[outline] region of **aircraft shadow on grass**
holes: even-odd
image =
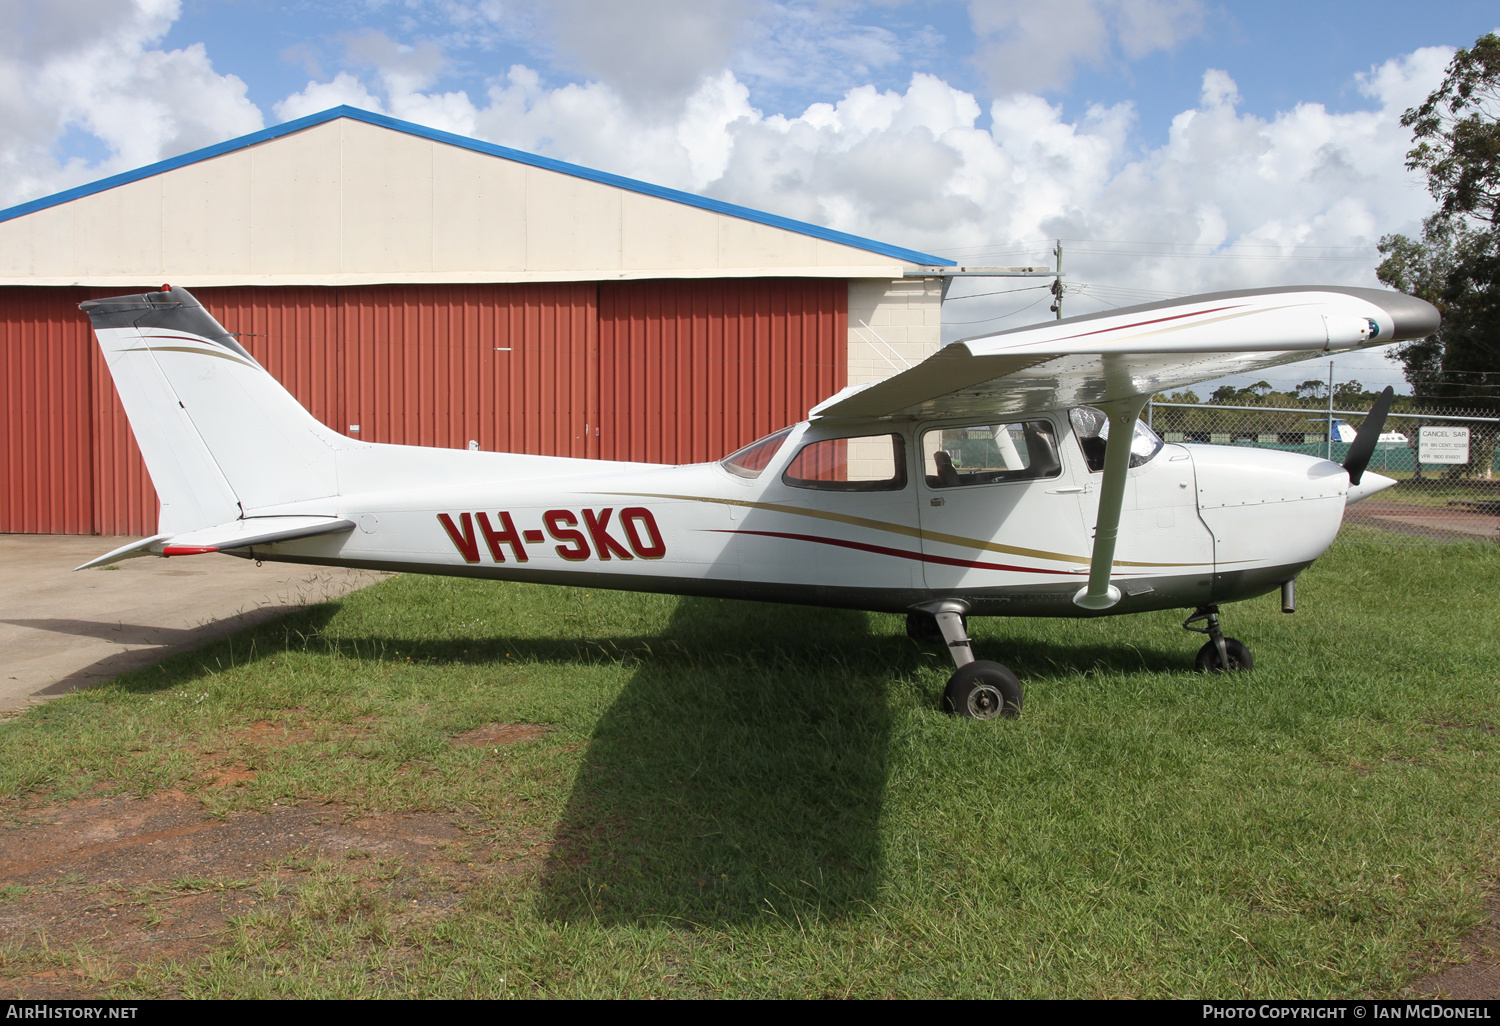
[[[896,661],[916,665],[914,657],[899,658],[905,639],[871,637],[867,613],[682,599],[656,643],[699,658],[645,660],[599,720],[560,822],[541,888],[544,913],[555,919],[712,925],[770,915],[818,919],[856,914],[875,900],[881,873],[879,831],[891,722],[890,706],[871,691]]]
[[[152,674],[128,678],[123,685],[134,691],[158,691],[199,678],[212,670],[202,663],[202,654],[216,645],[225,645],[232,654],[243,638],[258,638],[257,630],[276,630],[278,624],[297,624],[304,634],[316,634],[336,612],[329,602],[314,606],[266,606],[190,628],[174,629],[145,625],[63,618],[13,618],[0,621],[13,626],[81,638],[91,638],[128,646],[72,671],[33,693],[33,698],[49,698],[103,684],[136,670],[153,669]],[[242,664],[255,656],[248,650],[232,657]],[[272,647],[265,654],[280,650]]]
[[[238,635],[168,659],[160,672],[137,674],[123,683],[133,691],[153,691],[189,683],[223,666],[273,658],[289,645],[336,646],[343,658],[376,660],[394,654],[456,665],[491,665],[502,657],[565,666],[627,656],[637,664],[632,676],[599,720],[560,820],[540,888],[544,910],[554,920],[655,921],[704,926],[775,916],[812,921],[860,915],[875,901],[882,874],[880,824],[886,787],[894,703],[882,699],[877,690],[928,667],[946,674],[941,649],[872,629],[870,614],[845,610],[682,598],[666,628],[654,634],[436,640],[374,635],[325,637],[324,630],[337,611],[336,602],[300,609]],[[1016,640],[980,644],[1027,673],[1035,685],[1088,668],[1120,672],[1185,672],[1191,664],[1182,650]],[[91,636],[101,625],[55,625]]]
[[[544,911],[554,919],[711,925],[768,916],[806,921],[863,914],[875,902],[882,873],[880,824],[887,781],[893,704],[873,693],[893,677],[929,665],[946,674],[936,646],[916,646],[903,637],[871,634],[868,613],[684,599],[657,640],[709,655],[709,659],[647,658],[598,723],[559,825],[542,887]],[[1126,671],[1182,671],[1190,665],[1183,652],[1099,645],[1077,648],[1027,642],[1014,650],[1038,680],[1088,667]],[[798,650],[767,649],[768,638],[807,639]]]

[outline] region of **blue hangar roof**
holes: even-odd
[[[884,243],[781,216],[505,147],[347,106],[330,109],[38,199],[0,210],[0,223],[145,178],[277,138],[339,118],[347,118],[474,151],[726,215],[888,256],[903,262],[935,266],[954,266],[954,260]]]

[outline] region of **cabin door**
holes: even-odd
[[[926,586],[940,595],[982,589],[1082,583],[1086,580],[1090,549],[1090,525],[1085,525],[1080,497],[1090,486],[1078,459],[1066,458],[1060,441],[1066,435],[1052,419],[1038,418],[1000,423],[923,425],[917,432],[918,494]]]

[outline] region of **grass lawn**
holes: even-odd
[[[190,957],[153,959],[109,976],[117,995],[344,996],[1342,997],[1392,994],[1456,953],[1500,867],[1500,550],[1491,545],[1404,548],[1342,543],[1299,579],[1299,613],[1282,615],[1275,596],[1226,608],[1226,630],[1253,648],[1255,672],[1226,678],[1191,672],[1200,637],[1181,631],[1182,612],[1087,621],[971,620],[978,655],[1008,664],[1027,686],[1019,721],[975,724],[939,712],[947,656],[909,641],[897,616],[405,576],[57,701],[0,726],[0,812],[16,827],[32,812],[108,796],[182,791],[214,817],[321,805],[335,818],[434,812],[462,826],[462,880],[312,853],[193,883],[266,896]],[[15,936],[0,940],[0,984],[85,955]],[[544,735],[505,745],[453,745],[455,736],[495,723],[549,725]],[[250,770],[237,787],[210,787],[205,767],[232,763]],[[451,895],[427,915],[409,914],[426,886]]]

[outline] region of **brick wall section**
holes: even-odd
[[[848,323],[848,384],[883,380],[906,366],[895,354],[914,365],[937,351],[941,341],[942,279],[914,279],[849,280]]]
[[[942,279],[856,279],[848,282],[848,384],[858,384],[882,380],[934,354],[941,344]],[[850,480],[873,480],[889,478],[891,471],[890,441],[884,436],[866,440],[854,439],[848,446],[848,474]]]

